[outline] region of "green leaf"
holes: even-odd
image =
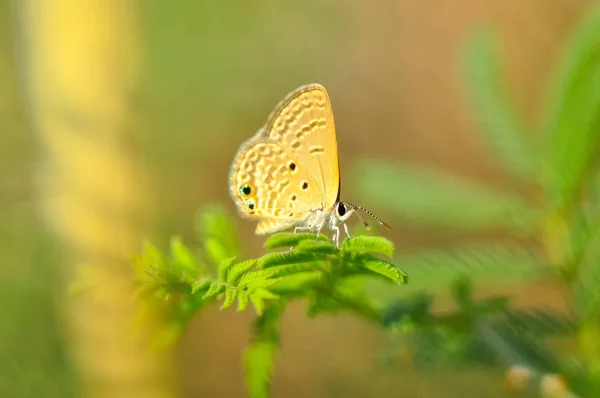
[[[221,307],[220,306],[220,310],[223,310],[228,308],[232,306],[235,301],[238,291],[238,289],[230,286],[227,286],[225,290],[225,299]]]
[[[394,299],[390,301],[386,302],[382,317],[384,326],[389,327],[408,318],[413,322],[420,322],[423,320],[428,318],[434,299],[433,295],[420,292],[398,299]]]
[[[552,350],[545,346],[544,342],[536,336],[528,336],[521,334],[516,336],[504,334],[492,324],[482,318],[476,319],[476,329],[480,339],[483,341],[488,348],[492,349],[496,356],[506,362],[513,364],[520,364],[529,368],[540,374],[560,373],[560,366],[557,358]]]
[[[208,258],[213,264],[217,265],[228,259],[232,258],[230,254],[226,248],[221,244],[221,242],[216,239],[209,238],[205,240],[204,245],[204,249]]]
[[[505,316],[495,322],[494,325],[500,330],[506,333],[517,334],[525,334],[535,336],[539,338],[557,335],[562,335],[576,332],[578,327],[575,319],[560,312],[551,310],[537,309],[530,309],[522,310],[514,309],[505,313]]]
[[[594,221],[597,216],[595,210],[591,210],[587,208],[586,203],[574,208],[567,225],[557,229],[567,235],[564,239],[561,239],[559,234],[556,240],[556,250],[563,253],[561,260],[561,266],[562,276],[564,276],[566,281],[572,281],[576,276],[577,268],[580,266],[582,257],[589,246],[594,232]]]
[[[577,277],[573,285],[573,290],[576,312],[581,318],[590,319],[598,315],[600,308],[600,233],[596,233],[591,243],[583,257],[578,272]]]
[[[253,290],[252,296],[267,300],[271,300],[278,299],[279,297],[280,296],[266,289],[262,288],[259,288],[254,291]]]
[[[256,260],[247,260],[240,263],[233,265],[229,270],[227,274],[227,283],[234,284],[241,276],[247,272],[256,264]]]
[[[422,290],[434,292],[446,289],[458,278],[462,276],[468,276],[475,284],[479,285],[488,283],[497,284],[514,283],[525,280],[530,282],[537,277],[550,275],[551,271],[543,261],[539,260],[529,251],[519,246],[513,245],[472,244],[452,250],[446,249],[428,250],[400,255],[395,258],[395,263],[410,276],[412,283],[405,286],[401,289],[390,289],[381,284],[370,283],[373,290],[380,296],[398,297],[398,295],[412,294],[416,290]]]
[[[302,293],[324,280],[324,276],[322,272],[314,271],[312,272],[303,272],[290,275],[280,279],[277,283],[272,286],[271,290],[277,293],[284,294],[295,294]]]
[[[321,254],[335,254],[339,252],[336,246],[328,241],[314,240],[310,240],[306,240],[300,241],[296,247],[296,250],[305,252],[309,252]]]
[[[240,312],[244,311],[246,309],[249,302],[249,296],[247,292],[243,291],[239,290],[241,291],[238,291],[238,302],[237,311]]]
[[[264,305],[264,300],[260,297],[250,293],[249,298],[254,307],[256,312],[259,316],[263,314],[265,303]]]
[[[292,264],[316,261],[319,260],[319,257],[312,253],[296,251],[290,252],[280,252],[268,253],[259,259],[257,263],[257,268],[267,268],[276,266],[281,265]]]
[[[433,227],[449,227],[454,229],[475,230],[489,230],[498,229],[519,230],[531,227],[537,216],[537,212],[530,208],[522,199],[505,193],[495,192],[488,188],[478,186],[439,171],[435,171],[413,166],[397,166],[377,160],[362,162],[357,168],[359,191],[368,197],[369,203],[374,203],[405,219],[415,222],[428,224]]]
[[[393,255],[394,249],[393,243],[386,239],[381,237],[363,236],[356,236],[356,237],[345,239],[340,250],[347,253],[359,253],[364,252],[381,254],[390,257]]]
[[[252,272],[250,273],[244,274],[239,283],[238,286],[241,289],[246,289],[251,290],[261,288],[265,288],[271,286],[275,284],[279,281],[279,278],[261,277],[252,277],[257,273]]]
[[[207,279],[202,279],[194,282],[192,285],[191,294],[195,294],[199,291],[209,287],[211,285],[212,281],[211,279],[205,278]]]
[[[189,249],[184,245],[179,236],[172,236],[170,244],[171,255],[175,263],[180,266],[187,275],[192,278],[197,278],[199,273],[199,269],[195,258]]]
[[[228,258],[221,260],[218,264],[218,275],[219,279],[224,281],[227,280],[227,276],[230,268],[235,260],[235,257],[230,257],[232,258]]]
[[[308,312],[308,317],[314,317],[321,313],[337,313],[344,310],[350,310],[373,321],[377,324],[381,324],[381,314],[364,294],[360,281],[356,278],[351,277],[347,277],[342,279],[338,279],[332,286],[322,287],[316,289],[308,296],[311,300],[309,305]]]
[[[354,260],[356,265],[361,268],[368,271],[374,275],[381,276],[391,281],[396,284],[404,284],[408,283],[408,275],[390,263],[372,256],[366,254],[358,257]]]
[[[151,243],[147,241],[144,243],[141,261],[144,265],[149,266],[155,267],[159,269],[164,269],[166,266],[166,262],[160,250]]]
[[[581,182],[585,172],[598,145],[600,118],[600,45],[600,7],[594,7],[587,15],[576,31],[569,44],[563,61],[554,79],[549,104],[546,108],[543,127],[546,145],[544,178],[552,204],[558,206],[565,204],[575,193]]]
[[[322,234],[317,238],[315,234],[309,233],[278,233],[268,237],[263,246],[268,249],[287,248],[294,246],[296,246],[301,242],[305,240],[309,240],[316,241],[314,240],[328,241],[328,237]]]
[[[203,299],[204,300],[214,297],[222,293],[225,289],[225,285],[221,282],[212,282],[207,292],[204,294]]]
[[[230,215],[220,204],[212,204],[205,207],[196,214],[196,221],[195,225],[198,239],[205,242],[209,240],[213,240],[219,243],[220,249],[212,253],[220,256],[212,260],[217,264],[224,258],[238,256],[239,254],[239,244],[235,224]]]
[[[501,77],[499,57],[489,34],[476,34],[467,42],[467,73],[473,104],[483,125],[487,140],[502,158],[508,171],[529,181],[534,180],[537,176],[540,160],[539,153],[534,150],[529,134],[525,130],[522,118],[512,106],[505,90],[506,85]]]
[[[269,393],[270,378],[273,371],[273,359],[278,350],[277,345],[267,341],[264,342],[260,341],[251,345],[245,352],[244,357],[244,361],[246,365],[246,384],[252,398],[269,398]]]
[[[250,345],[245,351],[243,357],[246,379],[246,384],[250,397],[255,398],[268,398],[270,379],[273,372],[274,358],[279,348],[279,326],[284,307],[283,305],[270,305],[256,321],[254,327],[252,341]]]
[[[459,307],[466,313],[472,309],[473,305],[473,282],[468,276],[463,274],[457,277],[453,282],[451,286],[451,291],[455,301]]]
[[[313,318],[320,314],[325,313],[339,313],[344,307],[344,303],[328,294],[315,293],[311,298],[307,312],[307,317]]]
[[[322,270],[321,264],[318,262],[309,262],[305,263],[301,263],[281,265],[268,268],[269,271],[271,271],[271,275],[275,277],[286,277],[290,275],[314,271]]]

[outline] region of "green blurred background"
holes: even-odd
[[[138,3],[135,17],[139,23],[140,71],[136,90],[130,95],[132,148],[141,160],[143,177],[149,181],[152,206],[145,235],[162,242],[175,233],[193,241],[193,215],[204,203],[222,202],[233,214],[235,210],[227,191],[229,165],[239,145],[256,131],[276,103],[294,88],[315,81],[327,87],[333,105],[338,136],[343,191],[341,198],[364,205],[393,227],[393,232],[378,231],[396,243],[398,252],[455,241],[485,239],[479,234],[458,234],[405,223],[382,205],[369,203],[369,194],[360,191],[361,159],[376,158],[437,167],[475,181],[526,193],[528,189],[515,182],[498,168],[495,156],[484,144],[468,99],[462,59],[463,44],[475,27],[490,26],[497,30],[507,88],[518,106],[529,118],[538,115],[550,71],[555,67],[569,33],[593,2],[581,0],[538,0],[522,2],[458,0],[452,1],[271,1],[267,0],[206,2],[187,0],[172,2],[153,0]],[[1,197],[0,244],[3,256],[0,272],[0,397],[75,397],[76,373],[69,359],[68,338],[60,319],[61,308],[56,300],[65,288],[59,275],[59,246],[40,216],[36,198],[37,164],[44,151],[26,111],[23,65],[18,60],[22,51],[19,1],[0,3],[0,192]],[[306,319],[303,305],[297,303],[285,316],[282,333],[283,343],[273,379],[273,397],[428,397],[505,396],[501,372],[473,371],[424,373],[376,365],[376,359],[387,340],[385,332],[347,314]],[[219,312],[215,305],[195,319],[176,349],[175,381],[183,397],[245,397],[240,355],[249,338],[251,313]],[[516,304],[564,307],[560,289],[542,285],[512,290]],[[248,257],[263,254],[262,238],[253,235],[254,223],[237,220]]]

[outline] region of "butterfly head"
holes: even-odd
[[[355,208],[350,206],[347,204],[343,202],[339,201],[335,206],[335,216],[338,221],[338,223],[343,223],[349,219],[351,215],[355,212]]]

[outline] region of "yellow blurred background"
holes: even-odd
[[[0,397],[77,397],[86,386],[136,379],[118,394],[97,390],[85,396],[124,396],[245,397],[240,354],[249,337],[252,314],[210,308],[196,318],[177,346],[173,360],[151,365],[156,358],[136,336],[129,340],[108,336],[135,313],[125,303],[126,287],[120,287],[128,265],[118,255],[133,252],[144,237],[161,243],[174,233],[190,242],[194,239],[192,218],[200,206],[217,201],[235,211],[227,189],[229,165],[240,144],[260,127],[275,104],[295,87],[316,81],[328,89],[335,114],[342,180],[342,197],[351,202],[360,197],[352,177],[359,158],[384,158],[407,163],[433,165],[475,181],[516,190],[525,190],[503,173],[484,144],[468,100],[462,66],[463,44],[473,29],[489,25],[499,33],[504,77],[515,103],[532,120],[538,115],[548,78],[574,25],[591,6],[588,0],[536,0],[524,2],[458,0],[452,1],[232,1],[208,2],[188,0],[131,2],[113,1],[26,0],[0,3],[0,245],[3,255],[0,277]],[[272,397],[425,397],[506,396],[501,374],[476,372],[422,374],[391,368],[376,368],[374,361],[386,340],[385,332],[349,315],[306,318],[303,303],[296,303],[283,319],[282,349],[275,363]],[[361,203],[394,227],[392,232],[377,232],[395,242],[398,251],[465,238],[405,225],[384,209]],[[108,298],[77,304],[65,292],[81,261],[102,266]],[[514,293],[517,303],[561,306],[561,294],[550,285]],[[247,256],[261,255],[263,237],[254,236],[254,224],[237,218]],[[144,379],[154,391],[136,392]],[[90,364],[81,383],[81,362]]]

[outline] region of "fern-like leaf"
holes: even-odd
[[[380,276],[396,284],[404,284],[408,283],[408,275],[389,262],[377,258],[368,254],[362,254],[353,258],[353,264],[363,271],[369,271],[365,274],[368,274]]]
[[[262,288],[258,288],[253,292],[253,296],[256,297],[267,300],[272,300],[279,299],[280,296],[266,289]]]
[[[499,60],[492,41],[489,34],[478,34],[468,42],[467,51],[467,71],[474,104],[484,127],[483,131],[488,141],[502,158],[508,171],[529,181],[536,179],[540,162],[539,154],[533,147],[531,139],[524,127],[522,118],[513,107],[507,97],[499,69]]]
[[[226,287],[224,283],[220,282],[212,282],[209,288],[205,294],[203,295],[203,299],[206,300],[215,297],[220,294],[224,291]]]
[[[276,284],[272,286],[271,290],[276,293],[291,295],[300,295],[301,293],[313,288],[324,280],[324,273],[318,271],[314,271],[312,272],[301,272],[292,274],[280,279]]]
[[[268,275],[263,277],[259,272],[252,272],[243,275],[239,282],[238,288],[242,289],[246,289],[250,291],[253,289],[264,288],[270,287],[278,282],[280,278],[273,278]]]
[[[196,214],[195,222],[195,226],[198,237],[198,239],[208,245],[207,251],[214,264],[219,264],[223,259],[233,257],[239,256],[239,244],[235,224],[230,215],[221,205],[214,204],[205,207]]]
[[[236,283],[241,276],[249,271],[256,264],[256,260],[247,260],[240,263],[234,265],[228,269],[226,281],[231,284]]]
[[[156,269],[164,269],[166,266],[166,260],[158,248],[151,243],[147,241],[143,244],[142,253],[140,261],[144,269],[150,267]]]
[[[598,145],[600,120],[600,92],[597,88],[600,81],[600,21],[600,7],[594,7],[586,16],[585,20],[575,33],[569,45],[565,58],[556,75],[549,104],[546,109],[543,129],[546,142],[546,164],[544,177],[552,204],[558,207],[573,196],[580,184],[584,173]]]
[[[313,240],[328,241],[328,237],[322,234],[318,237],[314,234],[310,233],[278,233],[268,237],[263,246],[268,249],[289,248],[297,245],[301,242],[305,240]]]
[[[383,320],[384,326],[391,326],[406,319],[409,319],[414,322],[420,322],[424,319],[429,316],[430,309],[433,302],[433,296],[421,292],[404,298],[393,300],[387,304],[383,312]]]
[[[302,263],[318,261],[320,257],[312,253],[299,251],[293,251],[291,252],[275,252],[269,253],[260,258],[257,262],[257,268],[262,269],[281,265]]]
[[[227,276],[230,268],[231,268],[234,263],[235,259],[235,257],[231,257],[229,258],[225,258],[220,261],[217,268],[218,278],[221,280],[227,280]]]
[[[280,320],[283,314],[284,305],[270,305],[255,322],[251,344],[245,351],[243,356],[246,378],[246,385],[251,398],[268,398],[269,394],[269,386],[270,380],[273,370],[274,357],[279,348],[279,332],[278,332]]]
[[[204,278],[193,283],[192,286],[191,293],[194,294],[198,293],[198,292],[209,288],[212,282],[212,280],[207,278]]]
[[[494,353],[498,360],[509,366],[517,365],[523,365],[540,373],[560,373],[560,368],[554,355],[551,351],[544,346],[542,342],[538,339],[522,335],[506,335],[484,319],[478,319],[475,324],[475,329],[480,340],[484,342]]]
[[[225,261],[231,258],[230,253],[227,249],[219,240],[212,238],[207,238],[204,242],[204,250],[209,260],[214,264],[220,264]]]
[[[232,306],[235,301],[236,298],[238,293],[238,289],[234,287],[230,286],[227,286],[225,290],[225,298],[223,303],[220,308],[222,310],[226,309]]]
[[[254,308],[256,313],[258,316],[262,315],[264,311],[265,305],[264,299],[260,296],[254,295],[256,294],[253,294],[249,295],[250,302],[251,302]]]
[[[391,258],[394,252],[394,247],[393,243],[386,239],[381,237],[365,236],[356,236],[356,237],[345,239],[340,250],[345,253],[365,253],[363,252],[381,254]]]
[[[581,318],[588,318],[597,315],[600,309],[600,233],[595,236],[583,258],[578,270],[577,276],[573,286],[573,291],[576,311]]]
[[[328,241],[320,240],[313,240],[307,239],[299,242],[295,248],[297,250],[303,252],[309,252],[317,254],[334,254],[338,253],[338,249],[335,245]]]
[[[313,234],[276,234],[267,239],[266,247],[287,249],[293,247],[293,251],[271,252],[258,259],[235,262],[237,253],[231,228],[219,224],[228,222],[222,214],[200,214],[197,225],[204,241],[203,256],[210,260],[210,269],[201,269],[200,263],[177,235],[171,239],[170,256],[168,261],[155,246],[147,244],[142,255],[134,258],[140,271],[138,291],[147,299],[155,295],[160,303],[166,303],[168,326],[159,338],[164,344],[172,344],[194,314],[219,298],[222,302],[219,309],[225,310],[237,304],[237,311],[245,311],[251,303],[258,318],[253,340],[245,355],[247,384],[252,397],[267,397],[272,359],[278,344],[277,321],[288,299],[305,297],[311,299],[310,311],[314,314],[326,311],[351,310],[381,324],[381,314],[364,293],[364,274],[378,276],[396,283],[405,282],[405,275],[391,264],[375,257],[371,253],[392,256],[393,244],[382,238],[360,236],[344,241],[343,253],[324,235],[317,237]]]
[[[190,278],[197,278],[199,273],[199,268],[197,262],[195,258],[189,249],[184,245],[179,236],[175,236],[171,238],[170,247],[172,262],[184,273]]]
[[[377,324],[382,324],[382,315],[371,301],[371,300],[366,297],[362,291],[362,289],[358,290],[347,286],[344,280],[340,280],[334,287],[331,293],[331,298],[337,301],[340,309],[346,308],[351,310],[362,316],[364,316]]]
[[[495,320],[493,324],[495,328],[507,334],[519,335],[524,334],[538,338],[576,332],[578,327],[575,319],[570,316],[551,310],[538,309],[526,310],[520,310],[515,309],[505,312],[504,316],[497,320]]]
[[[400,166],[377,160],[363,161],[356,169],[360,190],[369,194],[369,202],[377,204],[393,213],[410,221],[435,227],[444,227],[468,230],[494,230],[501,229],[521,231],[530,229],[539,214],[521,199],[507,193],[493,191],[442,172],[430,170],[419,167],[404,165]]]
[[[496,283],[513,283],[524,280],[530,281],[536,278],[549,275],[551,271],[544,262],[540,260],[528,250],[519,246],[505,245],[472,244],[461,248],[449,249],[424,250],[420,252],[403,254],[394,259],[397,266],[409,275],[413,283],[405,286],[401,289],[394,289],[382,284],[370,283],[372,289],[381,297],[396,297],[422,290],[433,292],[445,289],[457,279],[462,276],[468,276],[475,284]]]
[[[238,301],[237,312],[241,312],[245,311],[248,305],[249,301],[249,296],[247,292],[243,291],[239,291],[238,294]]]
[[[323,271],[323,268],[319,262],[308,262],[304,263],[300,263],[281,265],[268,268],[271,273],[273,277],[286,277],[290,275],[315,271]]]

